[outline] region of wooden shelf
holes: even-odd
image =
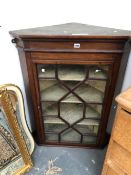
[[[97,135],[99,127],[99,122],[98,120],[88,119],[83,119],[83,120],[77,123],[73,126],[77,131],[83,134],[90,134]],[[64,130],[64,129],[68,127],[68,126],[65,122],[58,118],[52,117],[45,117],[44,120],[44,124],[45,132],[50,132],[59,133]],[[71,129],[68,129],[64,132],[68,132],[68,130],[74,130],[71,132],[76,132],[75,130],[70,128]],[[70,135],[69,136],[70,138]]]
[[[61,119],[53,117],[45,117],[44,119],[44,123],[47,124],[65,124]]]
[[[47,124],[54,124],[55,126],[55,124],[59,125],[63,125],[64,124],[65,126],[65,122],[60,119],[61,118],[49,117],[45,117],[44,120],[45,118],[44,123]],[[99,126],[99,121],[98,120],[88,119],[83,119],[83,120],[76,124],[76,125],[85,126]]]
[[[83,112],[84,108],[83,104],[75,103],[77,104],[69,103],[63,103],[63,101],[60,105],[60,116],[64,118],[63,119],[67,120],[70,124],[71,123],[77,120],[78,120],[83,117]],[[86,107],[85,118],[91,118],[100,119],[101,113],[102,105],[94,105],[88,104]],[[47,116],[56,115],[57,117],[58,113],[58,105],[53,103],[48,103],[48,104],[47,106],[46,102],[41,106],[43,106],[42,110],[43,112],[43,116]]]
[[[60,144],[61,143],[69,143],[80,144],[81,142],[80,135],[78,133],[74,132],[70,132],[72,131],[68,132],[67,132],[66,136],[62,137],[61,138]],[[95,136],[92,132],[92,134],[86,134],[86,136],[83,136],[83,142],[81,143],[86,144],[96,144],[97,139],[96,134]],[[51,133],[45,133],[46,138],[47,142],[50,142],[48,143],[53,142],[58,142],[58,134],[56,134],[49,132]],[[74,138],[75,136],[75,139],[72,140],[72,136]]]
[[[99,126],[99,121],[97,120],[87,119],[83,119],[81,122],[77,123],[77,125],[88,126]]]
[[[78,97],[81,97],[85,102],[89,102],[102,103],[103,101],[103,93],[95,88],[90,86],[90,85],[83,84],[77,88],[74,92],[80,96]],[[79,100],[72,94],[68,96],[62,101],[72,102],[81,101]]]
[[[45,132],[48,132],[59,133],[66,128],[67,128],[67,124],[65,124],[62,120],[58,118],[54,118],[48,117],[49,118],[45,118],[44,125]]]

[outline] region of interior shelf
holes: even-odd
[[[71,103],[67,103],[61,102],[60,105],[60,116],[64,119],[68,121],[69,123],[73,123],[83,117],[83,115],[84,105],[79,103],[74,103],[76,104]],[[102,107],[102,105],[92,104],[87,104],[86,107],[85,114],[85,118],[91,118],[100,119]],[[53,115],[57,116],[58,114],[58,104],[56,103],[44,102],[46,103],[42,103],[42,106],[43,116],[53,116]]]
[[[83,119],[83,120],[75,124],[74,125],[73,127],[79,132],[83,134],[90,134],[97,135],[99,126],[99,121],[97,120],[87,119]],[[47,118],[46,116],[45,119],[44,124],[45,132],[59,133],[65,129],[69,127],[68,126],[65,122],[58,118],[50,117]]]
[[[62,120],[58,118],[55,118],[51,117],[53,118],[50,117],[46,118],[45,116],[44,126],[45,132],[59,133],[66,128],[67,128],[67,124],[62,121]]]
[[[90,125],[97,126],[99,125],[99,121],[97,120],[88,119],[84,119],[80,122],[76,124],[78,125],[87,126],[89,125],[90,127]]]
[[[60,119],[61,118],[49,117],[45,117],[44,123],[53,124],[65,124],[65,122]],[[88,119],[84,119],[78,123],[76,124],[79,125],[84,125],[82,126],[86,125],[85,126],[91,125],[98,126],[99,125],[99,121],[97,120]]]
[[[61,137],[60,143],[66,143],[64,142],[70,143],[68,142],[72,143],[81,144],[81,138],[79,134],[74,131],[70,130],[64,135],[62,136],[64,137]],[[83,138],[82,143],[85,144],[96,144],[97,140],[97,136],[89,135],[85,135],[87,136],[83,136]],[[45,133],[47,143],[48,142],[58,142],[58,135],[53,133]]]
[[[49,124],[65,124],[61,119],[53,117],[45,117],[44,119],[44,123]]]
[[[77,88],[74,92],[79,95],[80,98],[81,96],[81,100],[82,98],[85,102],[89,102],[102,103],[103,101],[103,93],[95,88],[87,84],[83,84]],[[72,94],[68,95],[63,101],[72,102],[77,102],[81,101]]]
[[[62,85],[58,84],[54,81],[52,82],[55,82],[51,84],[51,82],[49,87],[47,87],[48,85],[45,81],[45,86],[43,90],[41,92],[41,100],[46,101],[57,101],[61,98],[68,92],[67,88],[66,88]]]

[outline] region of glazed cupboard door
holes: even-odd
[[[90,64],[92,65],[84,64],[48,64],[40,63],[35,65],[36,69],[35,72],[36,72],[40,104],[42,125],[44,134],[44,143],[51,144],[79,145],[94,145],[98,144],[99,131],[102,124],[101,121],[105,109],[104,105],[106,97],[110,82],[111,75],[112,65],[100,64]]]

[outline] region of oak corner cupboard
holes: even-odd
[[[18,51],[26,89],[29,106],[29,111],[32,111],[30,118],[34,124],[35,138],[38,144],[78,146],[87,147],[100,147],[103,145],[106,135],[106,129],[109,115],[114,93],[118,83],[121,85],[129,53],[129,40],[131,35],[130,31],[121,30],[75,23],[68,23],[66,24],[19,30],[10,32],[13,38],[12,42],[16,44]]]

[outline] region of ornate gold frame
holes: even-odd
[[[27,148],[24,140],[20,130],[19,125],[16,118],[14,109],[9,96],[9,93],[6,87],[2,87],[1,85],[0,90],[0,102],[7,118],[6,118],[8,122],[13,134],[15,138],[21,154],[21,158],[22,157],[24,162],[24,166],[17,170],[16,171],[16,172],[12,174],[14,175],[20,175],[24,173],[30,169],[33,165]]]

